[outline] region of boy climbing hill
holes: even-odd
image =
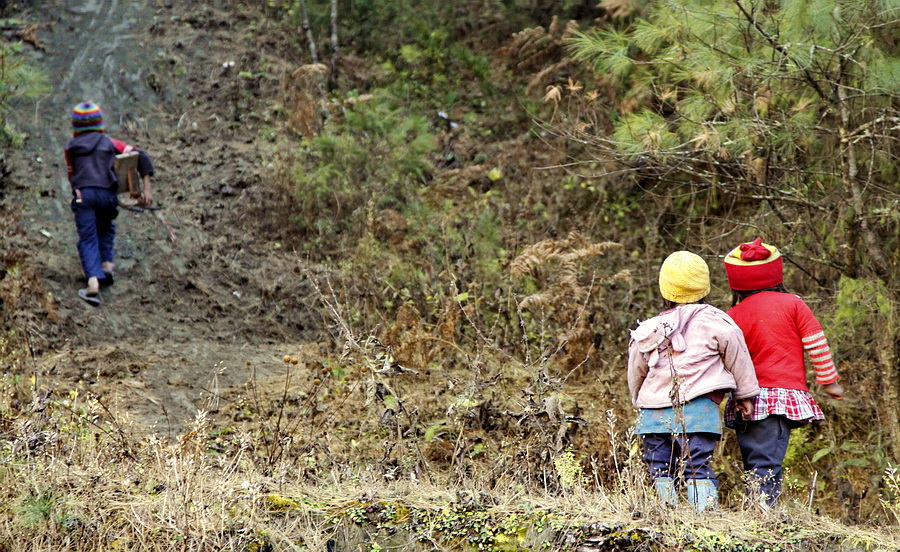
[[[69,180],[72,187],[73,197],[71,205],[78,234],[77,247],[88,286],[78,291],[78,295],[91,306],[98,306],[101,302],[100,287],[113,284],[115,227],[114,219],[118,216],[118,199],[116,193],[118,181],[114,167],[116,155],[135,150],[139,152],[138,172],[143,182],[143,189],[140,200],[142,205],[152,205],[151,177],[154,173],[152,160],[146,152],[105,135],[102,110],[95,104],[85,101],[74,108],[72,116],[73,137],[64,148]]]

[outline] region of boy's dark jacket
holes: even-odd
[[[118,179],[114,170],[115,156],[119,153],[112,139],[100,132],[89,132],[80,135],[70,140],[65,148],[66,158],[69,169],[69,180],[74,190],[90,187],[107,188],[114,188],[118,186]]]

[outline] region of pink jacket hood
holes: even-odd
[[[714,391],[732,391],[736,400],[758,395],[759,389],[753,365],[741,330],[724,312],[710,305],[700,304],[686,304],[672,309],[641,323],[631,333],[632,340],[629,346],[628,381],[633,404],[640,408],[662,408],[672,406],[676,387],[678,400],[682,403]]]

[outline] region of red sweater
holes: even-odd
[[[808,306],[798,297],[792,294],[777,292],[759,292],[743,300],[726,312],[742,330],[754,365],[760,387],[807,390],[804,350],[808,351],[816,376],[816,382],[823,386],[839,380],[822,327]]]

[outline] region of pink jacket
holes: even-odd
[[[678,400],[682,403],[714,391],[732,391],[735,399],[750,398],[760,393],[753,364],[741,330],[724,312],[710,305],[686,303],[641,323],[631,333],[632,339],[629,345],[628,382],[633,404],[639,408],[663,408],[673,406],[673,370],[679,386]]]

